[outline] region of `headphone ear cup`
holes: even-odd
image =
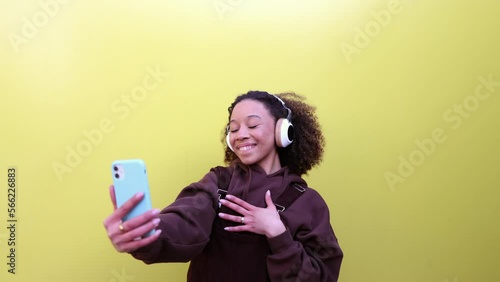
[[[279,118],[276,124],[275,131],[275,137],[276,143],[278,147],[286,147],[292,143],[293,141],[294,135],[294,131],[293,126],[288,119],[284,118]]]
[[[229,149],[234,152],[234,151],[230,143],[230,135],[229,131],[226,135],[226,142]]]

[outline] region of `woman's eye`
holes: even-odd
[[[256,128],[258,125],[253,125],[255,126],[249,126],[250,129]]]
[[[238,131],[238,129],[230,129],[229,131],[232,133],[234,133]]]

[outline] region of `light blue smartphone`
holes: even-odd
[[[115,193],[117,207],[121,206],[138,192],[143,192],[144,198],[127,214],[122,219],[123,222],[140,215],[152,208],[152,204],[150,194],[146,167],[144,161],[139,159],[132,159],[128,160],[118,160],[113,162],[111,168]],[[152,230],[143,236],[147,236],[145,237],[152,235],[155,230]]]

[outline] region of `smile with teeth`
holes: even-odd
[[[242,151],[246,151],[251,149],[256,146],[254,145],[246,145],[244,146],[238,147],[238,150]]]

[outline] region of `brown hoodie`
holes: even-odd
[[[285,232],[273,238],[247,232],[233,233],[222,230],[226,226],[236,224],[217,217],[217,212],[236,214],[223,206],[220,210],[218,203],[218,184],[216,174],[213,169],[198,182],[193,183],[182,190],[175,202],[163,209],[159,216],[161,221],[158,227],[162,229],[161,237],[152,244],[131,253],[134,257],[148,264],[162,262],[184,262],[191,261],[187,281],[193,282],[212,281],[222,282],[227,281],[236,282],[247,281],[251,282],[266,281],[337,281],[343,256],[330,223],[329,210],[324,200],[315,190],[308,188],[293,204],[280,214],[281,219],[287,228]],[[308,187],[303,179],[294,174],[289,174],[287,166],[269,175],[257,165],[248,166],[236,161],[229,168],[232,174],[227,193],[236,196],[255,206],[266,207],[265,198],[266,191],[270,190],[273,200],[291,183],[297,183],[304,187]]]

